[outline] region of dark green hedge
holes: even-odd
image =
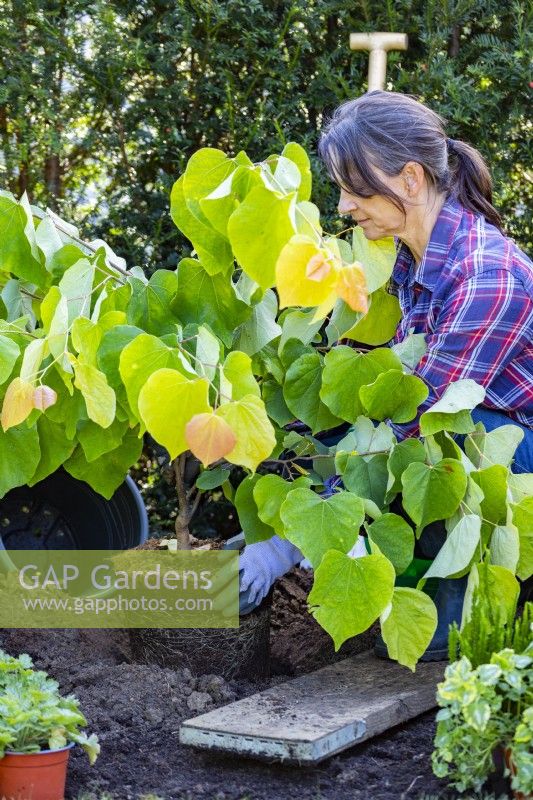
[[[532,93],[528,68],[533,12],[528,0],[504,3],[487,0],[188,0],[133,2],[64,0],[0,0],[0,183],[17,192],[27,189],[32,197],[78,219],[86,234],[101,233],[132,263],[149,269],[173,265],[187,246],[177,235],[168,217],[168,191],[192,151],[207,144],[235,152],[244,148],[255,158],[280,149],[287,140],[297,140],[314,153],[322,120],[339,102],[366,91],[367,56],[348,50],[350,31],[393,30],[409,34],[409,51],[389,55],[388,88],[417,96],[449,120],[449,135],[470,141],[485,154],[494,172],[497,200],[510,233],[527,249],[533,239],[530,210],[533,187],[528,109]],[[342,224],[335,214],[337,192],[314,159],[316,198],[327,214],[330,230]]]

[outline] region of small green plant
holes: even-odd
[[[531,642],[533,625],[533,603],[525,602],[521,615],[516,616],[516,599],[508,609],[491,603],[488,582],[489,578],[485,564],[479,564],[478,569],[479,583],[473,595],[470,616],[461,629],[455,622],[451,627],[449,638],[449,662],[454,662],[462,656],[466,656],[474,668],[489,662],[492,654],[510,647],[516,652],[523,652]]]
[[[533,707],[531,706],[524,710],[521,721],[516,729],[511,746],[512,750],[512,759],[517,775],[513,775],[511,781],[512,788],[516,791],[524,793],[531,792],[533,785]]]
[[[437,715],[437,730],[432,758],[433,771],[439,777],[447,779],[460,793],[469,789],[478,791],[495,768],[493,754],[498,748],[507,750],[511,767],[511,782],[513,790],[527,794],[533,792],[533,757],[530,750],[533,737],[533,604],[527,603],[520,618],[515,621],[512,616],[502,620],[502,612],[493,613],[483,589],[483,569],[479,569],[480,584],[474,594],[471,617],[460,633],[455,625],[450,635],[450,655],[458,658],[446,668],[444,681],[438,685],[437,698],[440,709]]]
[[[59,685],[44,672],[35,670],[31,658],[25,653],[16,658],[0,650],[0,759],[8,751],[20,753],[36,753],[42,750],[58,750],[72,742],[81,745],[86,752],[92,766],[101,750],[96,734],[88,735],[78,729],[88,724],[80,710],[77,698],[73,694],[63,697],[58,693]]]

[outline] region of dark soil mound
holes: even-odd
[[[135,800],[150,792],[165,800],[283,800],[294,797],[304,800],[406,800],[428,793],[442,791],[442,784],[431,774],[430,761],[435,716],[431,713],[404,727],[329,760],[314,769],[269,765],[239,758],[195,752],[178,744],[180,721],[256,691],[258,687],[246,682],[227,682],[216,675],[193,676],[188,669],[173,670],[130,663],[128,632],[119,630],[79,630],[39,631],[5,630],[0,632],[0,646],[13,654],[29,652],[38,667],[45,669],[59,681],[64,692],[76,692],[89,723],[89,730],[99,734],[103,753],[92,769],[78,747],[72,752],[66,796],[71,800],[81,795],[98,800],[105,791],[118,800]],[[288,676],[315,669],[327,662],[368,648],[372,636],[358,637],[335,655],[329,638],[305,610],[305,600],[311,577],[298,569],[279,583],[273,598],[272,648],[276,683]]]

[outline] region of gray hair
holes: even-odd
[[[383,183],[376,173],[376,168],[392,177],[399,174],[407,162],[413,161],[421,164],[429,185],[437,191],[455,196],[464,207],[477,214],[482,214],[491,223],[501,230],[501,217],[492,204],[492,181],[487,165],[479,152],[464,141],[448,139],[445,132],[445,122],[438,114],[413,98],[399,93],[380,91],[374,91],[338,106],[322,133],[318,150],[333,180],[352,194],[367,197],[377,194],[386,195],[405,215],[405,207],[400,197]]]

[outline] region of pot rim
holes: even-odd
[[[36,752],[23,752],[17,751],[5,750],[4,757],[9,755],[24,756],[36,756],[44,754],[57,753],[73,748],[77,742],[72,742],[61,748],[40,750]]]

